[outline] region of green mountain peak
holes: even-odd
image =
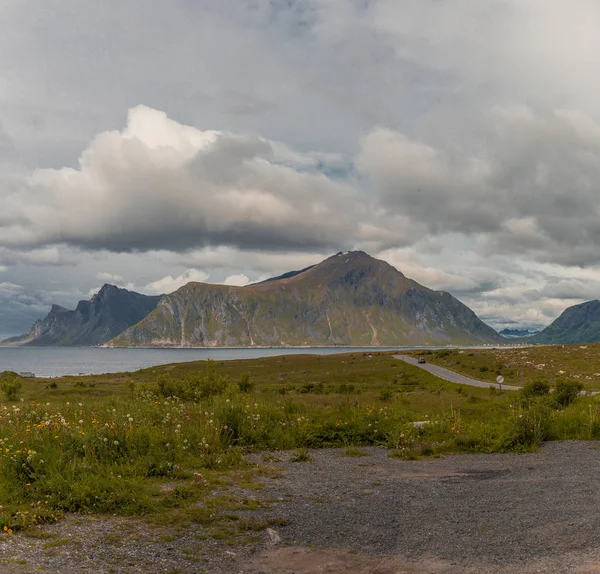
[[[481,322],[471,310],[448,293],[430,290],[407,278],[392,266],[361,251],[349,251],[336,254],[313,266],[298,272],[292,272],[264,282],[241,287],[200,283],[189,283],[161,299],[155,310],[142,320],[108,343],[112,346],[173,346],[196,347],[232,346],[322,346],[343,345],[356,346],[446,344],[478,344],[499,342],[503,340],[493,329]]]

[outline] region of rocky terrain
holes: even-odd
[[[503,338],[490,327],[484,324],[471,310],[447,292],[431,290],[408,278],[388,264],[358,251],[337,254],[314,266],[299,272],[292,272],[275,279],[243,287],[236,287],[192,282],[164,297],[153,312],[140,322],[109,342],[109,346],[177,346],[202,347],[225,346],[262,346],[348,345],[363,346],[394,345],[459,344],[467,345],[502,342]]]

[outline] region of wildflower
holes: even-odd
[[[114,443],[115,446],[118,446],[119,445],[119,441],[115,440]]]

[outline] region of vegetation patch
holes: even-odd
[[[244,361],[191,363],[146,369],[135,373],[58,379],[53,390],[44,379],[23,380],[18,400],[0,402],[0,531],[8,534],[29,527],[34,534],[38,525],[58,521],[66,513],[144,516],[153,523],[178,528],[190,523],[201,525],[205,536],[235,536],[256,530],[236,516],[238,511],[265,507],[259,496],[262,481],[278,476],[279,471],[267,466],[273,455],[265,455],[263,465],[249,465],[244,454],[257,451],[292,450],[291,461],[308,462],[312,449],[343,446],[345,456],[364,456],[363,446],[377,445],[389,448],[392,455],[409,460],[452,452],[517,452],[533,450],[546,440],[600,438],[600,403],[597,397],[580,396],[581,383],[564,378],[532,384],[520,393],[500,392],[445,383],[427,372],[394,359],[391,354],[374,352],[328,356],[294,356]],[[444,356],[430,355],[428,361],[451,359],[453,352],[443,350]],[[287,390],[281,395],[282,379]],[[554,390],[546,394],[546,384]]]

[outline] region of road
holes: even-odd
[[[491,386],[498,388],[500,387],[497,383],[485,382],[469,378],[453,371],[439,366],[427,363],[423,364],[419,364],[417,359],[406,355],[394,355],[394,358],[423,369],[440,378],[449,382],[484,388],[488,388]],[[503,384],[500,386],[502,390],[520,390],[522,387]]]

